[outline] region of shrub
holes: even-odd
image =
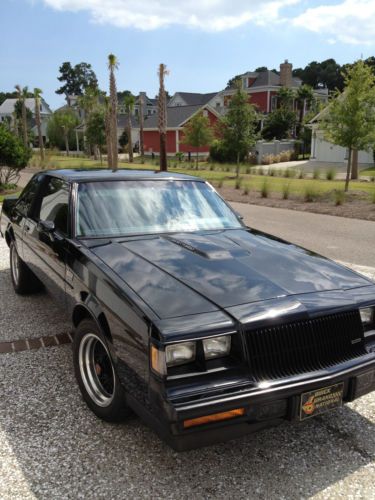
[[[257,174],[263,176],[265,173],[265,171],[263,167],[259,167],[257,170]]]
[[[221,140],[216,139],[212,143],[210,147],[210,159],[216,162],[222,163],[229,162],[236,162],[236,152],[229,150]],[[242,162],[244,158],[240,158]]]
[[[244,195],[248,195],[250,190],[250,187],[247,183],[244,188],[243,193]]]
[[[375,204],[375,190],[372,194],[372,203]]]
[[[345,201],[345,192],[341,190],[336,190],[334,193],[334,198],[335,206],[339,206],[343,204]]]
[[[313,179],[318,180],[320,179],[320,170],[317,168],[315,168],[313,174]]]
[[[375,182],[375,176],[372,176],[370,179],[371,182]]]
[[[222,188],[224,184],[224,180],[222,179],[220,179],[218,185],[219,188]]]
[[[304,179],[305,177],[305,172],[301,169],[299,172],[298,178],[300,179]]]
[[[264,198],[268,198],[269,194],[269,185],[267,179],[264,179],[261,189],[261,197]]]
[[[269,165],[273,163],[273,155],[267,154],[262,156],[261,163],[264,165]]]
[[[284,151],[280,152],[279,156],[280,158],[279,162],[285,162],[290,161],[293,153],[293,151],[289,150]]]
[[[284,184],[282,188],[282,197],[285,201],[286,200],[289,198],[290,192],[290,183],[286,183],[288,184]]]
[[[215,169],[215,165],[213,164],[211,164],[209,168],[210,171],[214,171]]]
[[[252,170],[251,167],[246,167],[246,174],[250,174]]]
[[[184,158],[184,153],[182,152],[177,152],[176,155],[175,155],[179,162],[183,162],[182,161]]]
[[[316,187],[309,185],[311,186],[306,186],[305,189],[304,198],[306,202],[311,202],[315,201],[318,197],[318,194],[315,188]]]
[[[240,177],[236,179],[235,184],[235,189],[240,189],[242,184],[242,178]]]
[[[250,152],[248,156],[247,161],[252,164],[256,164],[257,162],[257,156],[256,152]]]
[[[277,172],[275,168],[270,168],[268,171],[268,175],[272,177],[276,176]]]
[[[330,181],[335,180],[337,172],[335,168],[331,168],[326,171],[326,180]]]
[[[24,146],[23,142],[12,132],[4,125],[0,125],[0,185],[8,184],[17,182],[19,178],[19,172],[26,166],[32,155],[32,150]]]

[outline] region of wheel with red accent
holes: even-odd
[[[131,412],[126,403],[126,399],[125,392],[119,381],[108,346],[108,342],[96,323],[90,319],[85,319],[78,326],[75,332],[73,346],[73,359],[76,378],[84,400],[91,410],[101,419],[112,422],[118,422],[127,418]]]

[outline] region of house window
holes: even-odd
[[[148,115],[151,115],[151,110],[150,109],[146,110],[148,111]]]
[[[272,96],[271,101],[271,111],[275,111],[273,110],[277,109],[277,96],[273,95],[275,96]]]
[[[216,108],[220,108],[220,102],[216,102]]]
[[[204,117],[208,117],[208,111],[207,110],[203,110],[203,115]]]

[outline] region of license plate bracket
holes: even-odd
[[[300,406],[299,417],[301,421],[318,415],[335,408],[342,406],[344,387],[344,383],[342,382],[334,385],[313,390],[302,394],[300,400]]]

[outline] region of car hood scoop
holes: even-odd
[[[171,313],[171,303],[180,304],[174,315],[211,310],[209,304],[222,308],[281,297],[298,294],[355,288],[372,284],[369,280],[323,257],[265,234],[245,229],[212,232],[184,233],[162,236],[134,238],[93,249],[96,254],[111,267],[146,301],[158,302],[152,306],[160,317],[165,317]]]

